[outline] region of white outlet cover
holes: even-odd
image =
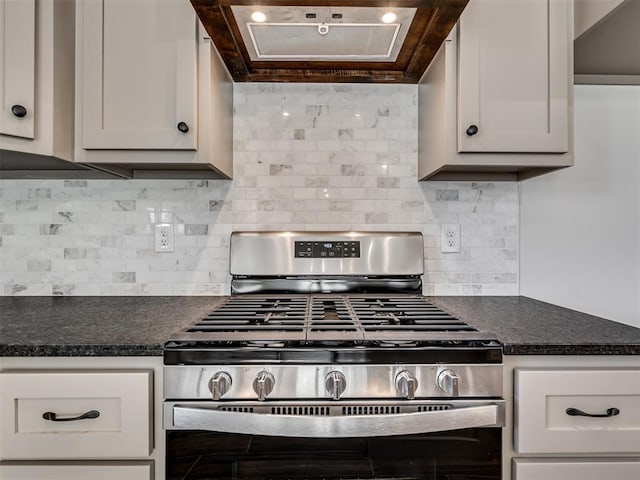
[[[457,253],[461,251],[460,249],[461,247],[460,224],[442,224],[441,237],[441,251],[444,253]]]
[[[161,253],[170,252],[174,252],[174,231],[173,224],[168,223],[155,224],[155,236],[154,240],[155,248],[155,252]]]

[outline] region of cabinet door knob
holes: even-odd
[[[471,125],[467,128],[466,133],[468,136],[472,136],[478,133],[479,129],[477,125]]]
[[[183,133],[187,133],[189,130],[189,129],[188,125],[184,122],[179,122],[177,125],[177,129],[181,132]]]
[[[16,104],[11,107],[11,111],[14,116],[20,118],[25,117],[27,113],[27,109],[24,106]]]

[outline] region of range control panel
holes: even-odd
[[[360,241],[314,241],[310,242],[300,241],[294,241],[295,258],[360,258]]]

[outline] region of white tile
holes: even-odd
[[[414,85],[284,84],[237,84],[235,88],[234,181],[194,180],[78,180],[0,180],[0,295],[204,295],[229,293],[228,255],[229,235],[234,229],[261,230],[297,229],[302,230],[408,230],[424,232],[426,263],[423,292],[431,294],[518,294],[518,187],[512,182],[418,182],[416,177],[417,157],[417,89]],[[153,223],[170,221],[176,226],[176,252],[158,255],[153,249]],[[440,250],[441,223],[461,223],[462,251],[458,254],[443,255]],[[186,225],[207,225],[207,235],[184,235]],[[38,264],[49,260],[51,270],[35,271]]]

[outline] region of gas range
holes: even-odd
[[[422,237],[419,233],[377,232],[237,232],[231,235],[230,269],[232,293],[198,321],[174,334],[164,348],[164,424],[166,432],[166,479],[315,479],[378,478],[437,480],[458,478],[499,479],[501,470],[501,441],[505,415],[502,394],[502,348],[491,333],[479,331],[432,304],[421,294],[424,259]]]
[[[479,331],[432,304],[420,294],[424,260],[422,236],[417,233],[361,232],[235,232],[231,238],[230,270],[233,277],[231,295],[215,307],[208,315],[173,335],[164,348],[166,398],[209,398],[216,400],[312,399],[454,397],[501,396],[501,347],[492,334]]]

